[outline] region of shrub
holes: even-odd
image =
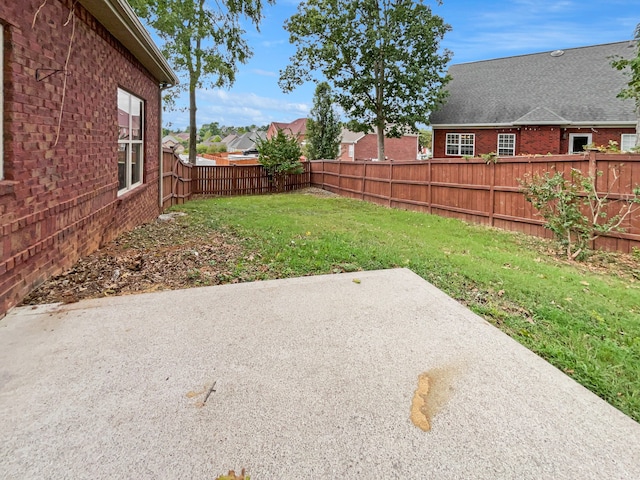
[[[259,163],[263,165],[271,178],[277,192],[280,192],[284,190],[286,174],[298,174],[303,172],[303,168],[300,162],[300,158],[302,154],[300,146],[295,138],[287,135],[281,130],[278,130],[277,134],[269,139],[264,139],[258,138],[256,143],[259,154],[258,159]]]
[[[526,198],[539,212],[546,222],[545,227],[552,231],[554,235],[563,247],[568,259],[575,259],[586,252],[591,242],[603,235],[614,231],[621,232],[625,230],[620,226],[625,219],[639,208],[640,200],[640,186],[635,187],[632,194],[622,201],[618,211],[614,216],[609,215],[609,192],[602,194],[596,190],[596,179],[604,173],[599,171],[596,176],[586,176],[580,170],[572,169],[570,179],[565,179],[563,173],[557,172],[553,175],[547,172],[542,176],[536,174],[532,179],[518,179]],[[612,168],[614,180],[610,187],[618,181],[619,168]]]

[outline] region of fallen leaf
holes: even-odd
[[[352,281],[354,282],[352,283],[360,284],[361,282],[361,280],[356,278],[355,277]]]

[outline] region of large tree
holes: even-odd
[[[339,153],[341,130],[342,128],[339,116],[335,110],[330,88],[326,82],[321,82],[316,87],[313,104],[307,124],[306,131],[307,153],[310,160],[323,159],[336,159]]]
[[[257,29],[262,18],[263,0],[217,0],[213,3],[206,0],[128,0],[136,14],[145,19],[149,26],[153,28],[164,42],[162,50],[176,72],[187,80],[172,91],[172,96],[188,90],[190,119],[189,161],[195,164],[196,154],[196,136],[197,132],[196,119],[196,89],[201,88],[206,84],[217,87],[229,86],[234,83],[238,63],[245,63],[253,53],[243,37],[245,32],[239,22],[246,17]],[[266,0],[267,3],[273,4],[275,0]]]
[[[636,147],[640,147],[640,24],[638,24],[635,30],[636,50],[636,56],[630,59],[618,58],[611,63],[616,69],[624,71],[629,75],[629,81],[626,88],[619,92],[618,97],[633,99],[635,102],[637,119],[636,132]]]
[[[299,5],[298,10],[284,25],[290,36],[290,42],[296,45],[296,51],[285,70],[281,71],[280,85],[286,92],[313,78],[315,72],[322,74],[332,86],[336,100],[350,119],[349,128],[361,132],[378,131],[378,160],[384,160],[384,136],[401,136],[407,127],[416,132],[416,123],[428,123],[428,115],[445,97],[444,86],[448,80],[444,70],[452,55],[449,51],[440,49],[439,44],[450,27],[421,0],[308,0]]]

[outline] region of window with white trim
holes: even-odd
[[[626,152],[632,151],[632,150],[636,145],[636,134],[622,134],[621,136],[620,149],[621,151]]]
[[[446,138],[446,155],[473,156],[474,154],[475,134],[469,134],[447,133]]]
[[[587,134],[569,133],[569,149],[568,153],[570,154],[583,153],[586,146],[592,144],[592,133]]]
[[[516,134],[498,134],[498,138],[497,151],[498,156],[515,156],[515,142]]]
[[[144,121],[143,117],[144,107],[144,102],[139,98],[121,89],[118,89],[118,195],[122,194],[142,184],[143,180],[143,139]]]

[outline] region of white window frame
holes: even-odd
[[[128,130],[129,134],[125,137],[121,138],[120,125],[118,120],[118,156],[119,157],[121,145],[126,147],[125,169],[125,186],[120,188],[119,172],[120,166],[118,157],[118,194],[119,196],[126,193],[143,184],[144,162],[144,127],[145,123],[144,112],[144,100],[123,89],[118,88],[118,110],[120,110],[120,99],[126,97],[128,100],[128,113],[132,111],[132,105],[134,101],[140,102],[140,139],[133,139],[131,133],[133,130],[133,115],[128,115]],[[139,180],[134,183],[131,182],[132,176],[132,155],[134,146],[139,146],[139,155],[137,167],[139,170],[138,174]]]
[[[475,134],[467,133],[447,133],[445,140],[445,155],[450,156],[475,156]],[[463,140],[471,140],[471,143],[463,143]],[[471,146],[471,150],[470,152],[464,147],[468,147]],[[450,154],[450,147],[452,147],[452,150]],[[456,153],[453,153],[454,149]]]
[[[585,152],[583,151],[574,151],[572,150],[573,142],[576,137],[587,137],[587,145],[591,144],[593,142],[591,133],[570,133],[569,136],[568,154],[580,154]]]
[[[515,156],[515,151],[516,135],[512,133],[499,133],[497,141],[497,147],[496,151],[498,156]]]
[[[4,104],[4,84],[3,73],[4,60],[3,56],[4,48],[4,24],[0,23],[0,180],[4,180],[4,138],[3,134],[4,118],[4,114],[3,110]]]
[[[621,137],[620,146],[620,150],[628,152],[631,151],[631,148],[635,147],[636,143],[636,134],[622,134]]]

